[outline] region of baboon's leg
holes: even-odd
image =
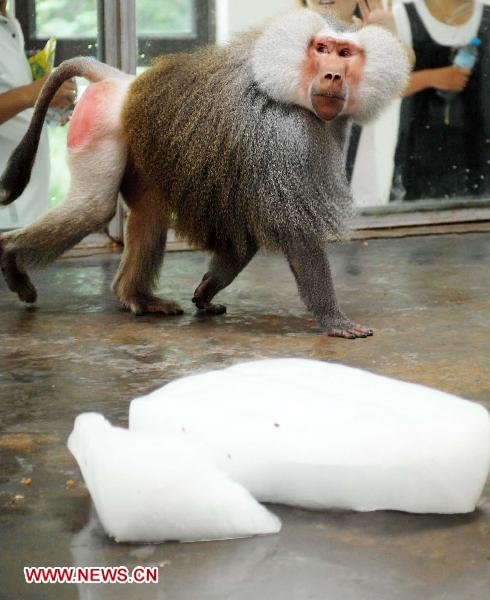
[[[250,248],[245,256],[238,256],[231,252],[227,253],[218,253],[213,256],[210,263],[209,270],[204,276],[200,284],[195,291],[192,301],[199,309],[205,310],[208,314],[222,314],[226,312],[226,306],[218,304],[212,304],[211,301],[217,293],[229,285],[245,267],[255,255],[257,248]]]
[[[296,280],[300,294],[307,307],[314,315],[321,326],[325,328],[328,335],[335,337],[354,338],[372,336],[374,331],[366,327],[356,324],[349,320],[339,307],[337,301],[327,254],[324,248],[313,246],[307,247],[298,245],[293,248],[287,248],[286,255]]]
[[[72,152],[69,157],[72,178],[69,192],[64,202],[57,207],[48,211],[31,225],[21,229],[0,235],[0,265],[8,286],[13,291],[25,302],[36,302],[36,291],[27,274],[29,267],[41,267],[48,264],[79,242],[87,235],[99,229],[111,219],[115,211],[120,183],[125,163],[126,151],[121,141],[112,139],[101,141],[98,145],[87,150]]]
[[[126,223],[124,246],[124,251],[119,269],[113,284],[112,289],[123,305],[136,315],[141,315],[147,313],[158,313],[164,315],[178,315],[183,313],[181,307],[175,302],[154,296],[153,291],[156,286],[163,261],[167,234],[168,215],[165,211],[162,199],[154,195],[143,187],[139,190],[133,187],[130,194],[125,193],[125,198],[131,208]]]

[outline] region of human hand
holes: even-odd
[[[61,86],[56,93],[51,102],[50,105],[52,107],[64,109],[68,108],[73,105],[76,99],[77,93],[77,88],[76,84],[74,80],[66,80]]]
[[[392,14],[392,8],[393,0],[387,0],[387,6],[385,9],[382,0],[359,0],[358,4],[361,14],[361,18],[353,17],[353,21],[357,26],[362,27],[369,25],[375,25],[380,26],[386,29],[396,36],[397,34],[397,30],[396,23]]]
[[[50,106],[60,108],[67,108],[71,106],[76,99],[77,91],[76,83],[72,80],[68,80],[63,83],[56,93],[51,102]],[[43,77],[35,80],[31,83],[22,87],[25,93],[25,101],[26,107],[33,107],[49,75]]]
[[[459,93],[467,86],[471,71],[452,65],[450,66],[431,70],[430,77],[433,87],[437,89]]]

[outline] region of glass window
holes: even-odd
[[[78,0],[75,12],[73,0],[28,0],[16,3],[16,16],[19,20],[24,32],[26,52],[32,54],[43,48],[47,40],[53,36],[57,38],[55,65],[73,56],[85,55],[97,57],[98,51],[98,0]],[[62,202],[68,191],[70,179],[67,157],[66,142],[68,127],[64,127],[48,124],[48,133],[50,148],[50,159],[51,165],[50,176],[49,199],[48,204],[50,209]],[[88,84],[85,80],[77,78],[79,95]]]
[[[193,0],[140,0],[136,2],[136,19],[138,34],[144,36],[191,36],[195,34],[196,26],[195,19],[195,4]]]
[[[136,23],[138,42],[138,72],[150,65],[153,58],[162,54],[189,51],[196,47],[214,41],[214,34],[212,2],[207,2],[203,0],[136,0]]]
[[[57,39],[55,66],[67,59],[77,56],[90,56],[111,62],[128,70],[135,69],[126,55],[135,55],[138,47],[138,67],[140,71],[149,66],[153,58],[162,54],[188,51],[214,40],[214,0],[136,0],[132,1],[102,0],[19,0],[9,3],[10,10],[20,22],[24,35],[26,55],[32,55],[43,49],[51,36]],[[50,145],[50,174],[49,207],[54,207],[66,197],[70,180],[67,158],[66,140],[68,128],[51,124],[47,118],[47,127]],[[80,95],[89,83],[79,78],[77,82]],[[42,201],[45,207],[46,197]]]
[[[35,7],[35,29],[36,37],[49,37],[54,34],[59,38],[95,38],[97,35],[97,0],[79,0],[76,4],[76,11],[74,11],[74,4],[72,0],[37,0]]]
[[[401,212],[450,208],[479,208],[490,200],[490,113],[488,101],[490,78],[490,1],[486,0],[481,4],[460,0],[455,2],[439,3],[437,10],[426,0],[413,4],[395,0],[393,4],[393,14],[400,39],[413,49],[416,59],[415,67],[401,101],[394,102],[377,121],[353,132],[348,163],[356,205],[372,213],[371,207],[383,207],[383,211]],[[467,69],[465,79],[458,71],[457,66]]]
[[[67,143],[67,127],[62,127],[48,126],[48,132],[50,147],[50,159],[51,165],[49,195],[49,208],[56,206],[62,202],[68,191],[70,180],[70,176],[67,161],[67,153],[66,149]]]

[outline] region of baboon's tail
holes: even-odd
[[[79,57],[64,61],[50,76],[45,83],[35,105],[34,113],[28,130],[10,157],[8,164],[0,180],[0,205],[8,205],[18,198],[23,192],[30,180],[31,173],[38,147],[43,125],[48,108],[56,92],[65,81],[75,76],[84,77],[92,82],[98,82],[110,77],[125,77],[124,73],[114,68],[89,58]]]

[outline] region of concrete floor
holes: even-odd
[[[375,329],[375,337],[353,341],[324,337],[299,301],[288,267],[280,257],[259,256],[220,298],[229,305],[227,316],[205,317],[195,315],[189,299],[208,262],[202,253],[176,253],[168,255],[161,279],[161,292],[182,302],[187,314],[165,320],[153,317],[134,318],[120,309],[108,290],[119,259],[116,253],[62,260],[34,277],[40,294],[37,306],[28,310],[0,282],[0,599],[101,599],[218,600],[389,599],[488,599],[490,595],[490,485],[488,481],[480,507],[474,514],[459,516],[415,515],[393,512],[360,513],[334,512],[315,513],[273,506],[284,523],[280,535],[236,541],[150,546],[117,545],[104,536],[94,516],[77,467],[65,446],[75,416],[82,411],[100,411],[116,424],[126,424],[129,400],[181,375],[257,357],[300,356],[339,362],[439,388],[477,401],[490,408],[490,234],[467,234],[351,243],[331,249],[340,303],[350,317]],[[21,575],[23,565],[161,565],[159,585],[137,586],[26,586]],[[22,478],[32,478],[29,486],[22,484]]]

